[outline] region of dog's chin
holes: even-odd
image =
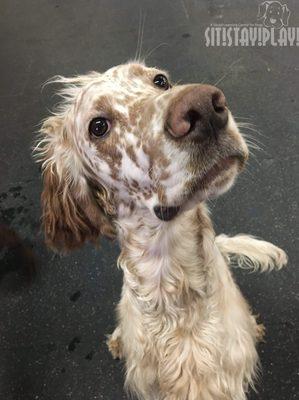
[[[243,168],[244,160],[238,156],[231,156],[222,159],[210,168],[207,172],[196,179],[192,185],[192,189],[187,197],[177,205],[167,206],[158,205],[154,207],[154,212],[157,218],[163,221],[171,221],[180,213],[194,208],[198,203],[215,198],[224,193],[231,188],[239,171]]]

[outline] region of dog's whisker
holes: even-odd
[[[234,119],[238,119],[249,120],[253,120],[253,118],[251,117],[247,117],[236,115],[234,113]]]
[[[139,21],[138,25],[137,40],[136,49],[134,59],[137,63],[139,59],[138,53],[139,54],[140,43],[141,33],[142,23],[143,17],[142,10],[140,7],[139,16]]]
[[[242,123],[238,122],[237,124],[240,128],[249,130],[255,133],[256,134],[260,135],[258,136],[266,137],[265,135],[252,124]]]
[[[169,44],[165,42],[163,42],[159,44],[149,51],[148,51],[144,57],[144,62],[146,62],[149,57],[157,50],[161,47],[164,46],[169,46]]]
[[[146,61],[141,58],[142,53],[143,41],[144,32],[146,15],[141,13],[143,12],[141,10],[140,12],[140,22],[138,32],[138,39],[136,51],[135,60],[139,62],[143,62]]]

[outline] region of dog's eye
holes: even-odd
[[[92,119],[89,125],[89,133],[97,138],[105,136],[109,131],[111,127],[111,125],[110,121],[103,117],[98,117],[93,119]]]
[[[156,75],[153,81],[153,83],[157,86],[162,88],[166,90],[170,88],[170,85],[168,80],[166,76],[162,74],[157,74],[159,75]]]

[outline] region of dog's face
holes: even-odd
[[[259,18],[263,18],[265,27],[267,27],[279,29],[284,26],[287,26],[290,13],[288,9],[287,5],[283,5],[277,1],[266,1],[260,5],[259,14]]]
[[[90,206],[86,198],[91,199],[98,191],[100,202],[94,204],[92,215],[99,203],[104,207],[104,215],[120,216],[141,208],[149,210],[153,217],[166,221],[174,218],[176,214],[198,202],[221,194],[231,186],[237,174],[242,168],[248,156],[247,147],[227,106],[223,93],[217,88],[207,85],[172,85],[170,78],[166,72],[135,63],[130,63],[112,68],[103,74],[94,73],[72,79],[64,79],[66,86],[62,94],[69,99],[61,106],[57,115],[46,120],[42,129],[45,137],[41,142],[45,172],[50,169],[57,176],[61,186],[65,180],[68,185],[68,191],[73,191],[71,203],[74,208],[78,203],[81,210],[88,207],[79,204],[83,199]],[[47,209],[54,206],[49,203],[46,188],[46,183],[43,202]]]

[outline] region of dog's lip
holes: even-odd
[[[156,205],[154,208],[154,212],[157,218],[158,218],[163,221],[169,221],[176,217],[176,216],[180,210],[180,206],[171,206],[167,207],[167,206]]]
[[[241,169],[246,161],[246,157],[244,155],[238,154],[234,154],[236,155],[232,155],[222,158],[213,165],[204,175],[200,177],[199,182],[199,187],[203,189],[209,184],[223,172],[228,170],[234,165],[239,162],[239,168]]]
[[[242,169],[246,161],[247,157],[245,154],[238,154],[232,155],[222,158],[215,163],[204,175],[200,177],[198,187],[199,190],[203,190],[216,178],[223,172],[228,170],[237,163],[239,164],[239,169]],[[170,221],[175,218],[182,209],[184,209],[183,205],[175,206],[168,206],[156,205],[153,210],[157,218],[161,220],[166,222]]]

